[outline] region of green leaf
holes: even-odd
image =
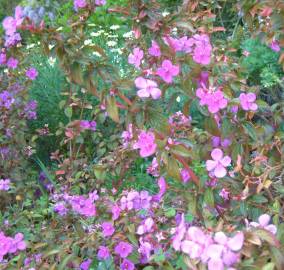
[[[252,139],[255,141],[259,140],[258,139],[257,134],[255,128],[252,123],[248,122],[244,122],[246,123],[243,123],[243,127],[245,131],[251,138]]]
[[[165,211],[165,216],[169,218],[172,217],[174,217],[176,214],[176,210],[174,208],[170,208]]]
[[[115,98],[113,96],[109,96],[107,99],[107,111],[112,120],[118,123],[119,121],[119,116],[118,107],[117,107]]]
[[[180,180],[180,172],[179,168],[178,163],[175,158],[171,157],[168,158],[167,167],[167,172],[169,176],[177,180]]]
[[[72,107],[66,107],[64,111],[65,115],[69,118],[73,117],[72,116]]]
[[[275,264],[271,262],[269,263],[264,266],[263,266],[261,270],[274,270],[275,268]]]
[[[192,155],[190,150],[181,145],[173,145],[175,146],[171,147],[171,152],[180,156],[185,157],[191,157]]]
[[[214,207],[215,206],[214,201],[214,197],[213,190],[211,188],[207,188],[205,191],[204,196],[204,200],[206,204],[212,207]]]

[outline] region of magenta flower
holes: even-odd
[[[211,152],[211,156],[213,160],[207,160],[206,163],[206,168],[209,172],[213,172],[213,173],[217,178],[221,178],[225,176],[227,172],[228,171],[224,168],[227,167],[231,164],[231,158],[228,156],[223,157],[223,152],[221,149],[217,148],[216,148]]]
[[[132,245],[129,244],[129,243],[121,241],[122,242],[118,242],[120,243],[116,245],[114,250],[116,254],[120,256],[121,258],[125,258],[131,253],[133,249]]]
[[[80,264],[80,269],[83,270],[89,270],[90,266],[92,262],[92,260],[90,259],[88,259],[84,261]]]
[[[7,67],[12,69],[16,69],[18,65],[18,62],[20,62],[16,59],[12,57],[10,57],[7,62]]]
[[[216,113],[220,110],[226,108],[228,101],[224,96],[222,91],[218,89],[219,90],[214,91],[214,89],[208,89],[210,90],[203,88],[198,88],[196,92],[196,96],[200,99],[200,105],[202,106],[207,105],[208,109],[210,113]]]
[[[34,80],[36,79],[38,75],[38,71],[34,68],[32,68],[34,67],[30,68],[26,71],[26,75],[29,79]]]
[[[271,232],[272,234],[276,234],[277,232],[277,227],[275,225],[271,224],[269,224],[271,217],[267,214],[262,214],[258,219],[258,223],[256,222],[251,222],[248,224],[252,227],[258,228],[262,228],[267,230]]]
[[[167,188],[167,184],[164,178],[165,177],[160,177],[158,180],[159,192],[155,195],[153,196],[153,200],[156,201],[158,201],[159,202],[166,192]]]
[[[110,252],[108,248],[109,247],[101,246],[100,245],[97,255],[97,257],[102,260],[105,260],[110,257]]]
[[[113,205],[111,209],[112,215],[112,220],[117,220],[119,218],[121,210],[119,206],[117,205]]]
[[[6,63],[7,59],[7,57],[5,53],[0,53],[0,65],[2,65]]]
[[[186,183],[190,180],[190,175],[188,171],[189,170],[183,169],[182,169],[180,173],[181,177],[183,182]]]
[[[155,137],[154,133],[151,132],[141,131],[139,135],[138,136],[138,141],[133,145],[133,149],[140,149],[139,153],[141,157],[146,157],[150,156],[156,152],[157,145],[156,145],[155,141]]]
[[[273,40],[270,45],[269,47],[274,51],[277,52],[279,52],[281,49],[278,41],[274,40]]]
[[[95,4],[98,6],[102,6],[106,4],[106,0],[95,0]]]
[[[195,43],[196,46],[193,52],[193,59],[196,63],[204,65],[208,65],[210,63],[211,57],[212,46],[211,46],[209,37],[207,35],[203,34],[204,35],[194,35]]]
[[[59,202],[55,204],[53,208],[53,210],[61,216],[65,216],[68,212],[68,209],[66,207],[64,202]]]
[[[162,62],[162,66],[157,69],[157,75],[159,75],[165,82],[169,84],[173,82],[173,77],[177,76],[179,73],[180,69],[178,65],[173,65],[171,61],[169,60],[165,60]]]
[[[104,222],[103,224],[102,222],[102,227],[103,231],[102,232],[105,238],[106,237],[111,236],[115,231],[115,229],[111,223],[109,222]]]
[[[128,63],[133,65],[138,69],[140,67],[142,59],[143,59],[144,55],[144,53],[140,48],[136,47],[135,49],[134,47],[133,53],[130,54],[128,58]]]
[[[152,40],[152,45],[149,49],[148,51],[150,55],[156,57],[160,57],[161,55],[161,51],[158,43],[157,42]]]
[[[94,204],[92,199],[89,198],[87,199],[82,196],[76,195],[77,196],[73,196],[70,200],[70,203],[74,211],[81,215],[88,217],[96,216],[96,209],[95,204]]]
[[[1,190],[5,191],[8,191],[10,188],[10,179],[0,179],[0,192]]]
[[[253,93],[249,93],[245,94],[246,93],[241,93],[239,97],[242,109],[246,111],[252,110],[250,111],[256,111],[258,109],[258,105],[255,103],[256,97],[257,96]]]
[[[157,83],[156,82],[151,80],[145,79],[143,77],[139,77],[135,79],[135,84],[138,89],[137,95],[141,98],[147,98],[151,96],[154,99],[159,99],[161,96],[161,91],[158,87]]]
[[[83,8],[84,8],[88,5],[87,4],[86,0],[74,0],[73,4],[74,2],[74,9],[77,10]]]
[[[130,261],[126,259],[125,258],[120,266],[120,269],[123,270],[134,270],[134,264]]]

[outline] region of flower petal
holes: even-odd
[[[227,172],[225,168],[224,168],[222,164],[219,163],[215,168],[214,170],[214,174],[217,178],[221,178],[225,176]]]
[[[217,148],[216,148],[211,152],[211,156],[213,160],[218,161],[222,159],[223,157],[223,151],[221,149]]]

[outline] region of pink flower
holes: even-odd
[[[246,93],[241,93],[239,97],[242,109],[246,111],[252,110],[250,111],[256,111],[258,109],[258,105],[255,103],[256,97],[257,96],[253,93],[249,93],[245,94]]]
[[[7,62],[7,67],[8,67],[12,69],[16,69],[18,65],[18,60],[12,57],[10,57]]]
[[[231,193],[224,188],[223,187],[219,194],[219,196],[223,198],[225,200],[229,200],[230,194]]]
[[[157,42],[152,40],[152,45],[148,50],[149,54],[152,56],[156,57],[160,57],[161,55],[161,53],[159,45]]]
[[[159,191],[158,194],[154,195],[153,198],[154,201],[158,201],[158,203],[166,192],[167,188],[167,184],[164,178],[165,177],[160,177],[158,180]]]
[[[146,157],[150,156],[156,152],[157,145],[156,145],[155,141],[155,137],[154,133],[151,132],[141,131],[139,135],[138,136],[138,141],[133,145],[133,149],[140,149],[139,153],[141,157]]]
[[[95,0],[95,4],[98,6],[102,6],[106,4],[106,0]]]
[[[126,259],[125,258],[120,266],[120,269],[123,270],[134,270],[134,264],[130,261]]]
[[[120,256],[121,258],[125,258],[131,253],[133,249],[132,245],[129,244],[129,243],[121,241],[120,243],[115,246],[114,250],[116,254]]]
[[[154,177],[158,177],[159,175],[159,165],[156,158],[153,158],[152,163],[148,166],[147,171],[147,173],[153,175]]]
[[[113,235],[114,231],[115,233],[115,228],[113,226],[110,222],[104,222],[103,224],[102,222],[102,227],[103,231],[102,232],[105,238],[106,237]]]
[[[190,179],[190,175],[188,171],[189,170],[183,169],[182,169],[180,174],[181,174],[182,181],[185,183],[187,183]]]
[[[279,47],[279,42],[275,40],[273,40],[270,45],[270,47],[273,51],[278,52],[281,50],[280,45]]]
[[[143,234],[151,232],[152,228],[154,224],[154,220],[150,217],[148,217],[143,223],[143,224],[138,226],[137,230],[137,234],[139,235],[143,235]]]
[[[112,215],[112,220],[117,220],[119,218],[121,210],[118,205],[113,205],[111,209]]]
[[[223,157],[223,152],[221,149],[217,148],[211,152],[211,156],[213,160],[207,160],[206,163],[206,169],[210,172],[212,171],[214,175],[218,178],[221,178],[225,176],[227,172],[228,171],[224,168],[227,167],[231,164],[231,158],[228,156]]]
[[[137,88],[141,90],[138,90],[137,95],[141,98],[147,98],[151,96],[154,99],[159,99],[161,96],[161,91],[158,87],[157,89],[158,86],[156,82],[151,80],[145,79],[143,77],[139,77],[135,79],[135,84]]]
[[[38,75],[38,71],[34,68],[30,68],[26,71],[26,75],[29,79],[34,80],[36,79]]]
[[[87,4],[86,0],[74,0],[73,4],[74,2],[74,9],[77,10],[83,8],[84,8],[88,5]]]
[[[177,65],[173,65],[171,61],[169,60],[165,60],[162,62],[162,66],[157,69],[157,73],[165,82],[169,84],[173,82],[173,77],[178,75],[180,70],[179,66]]]
[[[196,92],[196,96],[200,99],[200,105],[202,106],[207,105],[208,107],[209,112],[213,113],[217,113],[220,110],[226,108],[228,101],[224,96],[222,91],[218,89],[216,91],[213,89],[198,88]]]
[[[277,227],[275,225],[271,224],[269,224],[271,217],[267,214],[262,214],[258,219],[258,223],[256,222],[251,222],[248,224],[252,227],[258,228],[262,228],[267,230],[271,232],[272,234],[276,234],[277,232]]]
[[[211,46],[209,37],[207,35],[203,34],[204,35],[194,35],[195,42],[196,46],[193,52],[193,59],[196,63],[200,64],[207,65],[210,63],[211,57],[212,46]]]
[[[10,253],[14,253],[18,250],[20,250],[21,251],[26,249],[26,244],[24,240],[22,239],[24,239],[24,235],[21,233],[17,233],[14,238],[12,242],[12,244],[9,251]]]
[[[109,247],[101,246],[100,246],[98,251],[97,256],[99,259],[104,260],[110,257],[110,252],[108,248]]]
[[[5,33],[7,36],[11,36],[14,35],[17,29],[22,23],[24,18],[23,19],[23,14],[22,7],[18,6],[15,9],[15,16],[13,17],[6,17],[3,21],[3,28],[5,29]]]
[[[128,63],[133,65],[138,69],[140,67],[142,59],[143,59],[144,55],[144,53],[140,48],[136,47],[135,49],[134,47],[133,53],[130,54],[128,58]]]

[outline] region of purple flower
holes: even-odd
[[[25,241],[22,239],[24,239],[24,235],[21,233],[17,233],[14,238],[12,242],[12,244],[9,251],[10,253],[14,253],[18,250],[23,251],[21,250],[25,250],[27,246],[26,245]]]
[[[139,77],[135,79],[135,84],[138,89],[137,95],[141,98],[147,98],[151,96],[154,99],[158,99],[160,98],[162,93],[158,86],[156,82],[151,80],[145,79],[143,77]]]
[[[116,205],[113,205],[111,209],[112,215],[112,220],[117,220],[119,218],[121,210],[118,205],[114,204]]]
[[[34,80],[37,78],[38,74],[38,71],[34,68],[33,67],[29,68],[26,72],[26,75],[29,79]]]
[[[140,48],[136,47],[135,49],[134,47],[133,53],[130,54],[128,58],[128,63],[133,65],[137,68],[139,68],[141,64],[141,62],[144,56],[144,53]]]
[[[270,45],[270,47],[273,51],[278,52],[281,50],[279,43],[277,40],[273,40]]]
[[[179,73],[180,69],[178,65],[173,65],[171,61],[169,60],[165,60],[162,62],[162,66],[157,69],[157,75],[159,75],[165,82],[169,84],[173,82],[173,77],[177,76]]]
[[[83,130],[88,129],[94,131],[96,131],[96,121],[81,120],[80,122],[80,126]]]
[[[12,57],[10,57],[7,62],[7,67],[12,69],[16,69],[18,65],[18,62],[20,62],[16,59]]]
[[[160,177],[158,180],[159,191],[158,194],[154,195],[153,198],[154,201],[158,201],[158,203],[166,192],[167,188],[167,185],[165,180],[164,177]]]
[[[15,17],[6,17],[3,21],[3,27],[7,36],[11,36],[12,35],[16,32],[17,28],[18,27],[22,24],[24,17],[23,19],[23,14],[22,7],[18,6],[15,9]]]
[[[105,238],[106,237],[111,236],[115,231],[115,229],[111,223],[109,222],[104,222],[103,224],[102,222],[102,226],[101,224],[103,230],[102,232]]]
[[[228,200],[229,200],[230,194],[231,193],[224,188],[223,187],[219,194],[219,196],[223,198],[225,201]]]
[[[68,212],[68,209],[66,207],[64,202],[59,202],[55,204],[53,208],[53,210],[61,216],[65,216]]]
[[[217,178],[221,178],[225,176],[227,172],[225,168],[226,167],[228,167],[231,163],[231,158],[228,156],[223,157],[223,152],[221,149],[217,148],[216,148],[211,152],[211,156],[213,160],[207,160],[206,163],[206,169],[211,172],[212,171],[215,177],[216,176]]]
[[[151,132],[141,131],[139,135],[138,134],[138,139],[136,143],[133,145],[133,149],[140,149],[140,151],[139,153],[141,157],[146,157],[150,156],[155,153],[157,146],[155,142],[155,137],[154,133]]]
[[[73,210],[79,214],[80,214],[87,217],[91,217],[96,216],[96,209],[95,205],[91,199],[87,198],[87,199],[82,196],[73,196],[70,201],[70,203],[72,207]]]
[[[5,39],[5,47],[9,48],[14,46],[19,43],[22,39],[20,34],[18,33],[14,33],[14,34],[10,36],[6,36]]]
[[[255,93],[250,93],[244,94],[246,93],[241,93],[239,97],[242,109],[246,111],[252,110],[250,111],[256,111],[258,109],[258,105],[255,103],[256,97]]]
[[[86,259],[88,260],[83,261],[80,266],[80,269],[83,270],[88,270],[92,262],[92,260],[90,259]]]
[[[101,246],[100,245],[97,255],[97,257],[102,260],[105,260],[110,257],[110,252],[108,248],[109,247]]]
[[[138,226],[136,234],[137,233],[139,235],[144,235],[142,234],[148,233],[152,231],[152,228],[154,224],[154,220],[150,217],[149,217],[145,220],[144,220],[142,224]]]
[[[7,191],[10,189],[10,182],[11,184],[10,179],[1,179],[0,182],[0,190]]]
[[[74,0],[73,4],[74,2],[74,9],[77,10],[83,8],[84,8],[88,5],[87,4],[86,0]]]
[[[11,93],[10,93],[7,91],[2,91],[4,92],[0,93],[0,107],[3,107],[9,110],[14,102],[15,102],[15,100]]]
[[[126,259],[125,258],[120,266],[120,269],[123,270],[134,270],[134,264],[130,261]]]
[[[159,45],[157,42],[152,40],[152,45],[149,49],[148,51],[150,55],[156,57],[160,57],[161,55],[161,53]]]
[[[114,250],[116,254],[120,256],[121,258],[125,258],[131,253],[133,249],[132,245],[129,244],[129,243],[121,241],[122,242],[118,242],[120,243],[116,245]]]
[[[159,165],[156,158],[153,158],[152,163],[148,166],[147,171],[147,173],[152,175],[156,177],[160,176],[159,175]]]

